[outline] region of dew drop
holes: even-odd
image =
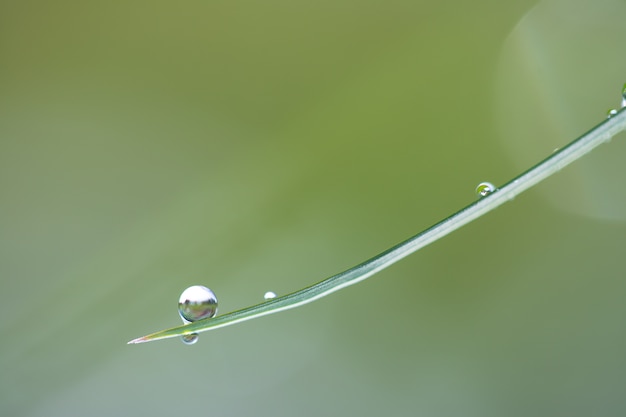
[[[188,288],[182,293],[179,299],[178,306],[179,314],[185,324],[188,324],[195,321],[216,316],[218,306],[217,299],[214,293],[207,287],[197,285]],[[196,343],[199,337],[197,333],[191,333],[181,336],[181,340],[187,345],[191,345]]]
[[[190,333],[192,334],[182,335],[181,338],[182,342],[187,345],[191,345],[195,344],[198,340],[199,337],[197,333]]]
[[[624,86],[622,90],[622,98],[621,107],[626,107],[626,84],[624,84]]]
[[[215,294],[207,287],[197,285],[187,288],[181,295],[178,304],[178,310],[183,321],[191,322],[215,316],[217,312],[218,303]]]
[[[484,197],[492,193],[498,189],[491,183],[489,182],[481,182],[476,188],[475,193],[481,197]]]
[[[276,293],[272,292],[273,291],[269,291],[264,294],[264,298],[265,300],[269,300],[275,298],[277,296]]]
[[[617,110],[616,109],[612,109],[607,112],[607,118],[609,118],[609,119],[613,116],[617,114]]]

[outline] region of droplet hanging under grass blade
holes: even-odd
[[[199,337],[197,333],[192,333],[190,334],[181,336],[181,339],[183,343],[187,345],[191,345],[195,344],[198,340]]]

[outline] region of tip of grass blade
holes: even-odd
[[[132,340],[126,343],[129,344],[139,344],[167,338],[175,337],[177,335],[164,335],[164,333],[168,332],[167,329],[166,331],[162,331],[143,336]]]
[[[126,343],[129,344],[137,344],[144,343],[148,341],[149,340],[144,337],[140,337],[132,340]]]
[[[185,325],[153,333],[131,340],[126,344],[138,344],[150,342],[174,337],[185,334],[189,333],[191,332],[186,331]]]

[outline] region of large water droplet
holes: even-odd
[[[481,182],[476,188],[476,194],[480,196],[480,197],[484,197],[492,193],[498,189],[491,183],[487,182]]]
[[[275,298],[277,296],[276,293],[272,292],[273,291],[269,291],[264,294],[264,298],[265,300],[269,300]]]
[[[217,313],[218,303],[215,294],[207,287],[198,285],[187,288],[181,295],[178,304],[178,310],[183,321],[192,322],[206,318],[213,317]]]
[[[179,314],[185,324],[188,324],[195,321],[215,316],[218,305],[216,295],[208,288],[203,286],[197,285],[188,288],[182,293],[179,299],[178,306]],[[199,337],[197,333],[191,333],[181,336],[181,340],[187,345],[191,345],[196,343]]]
[[[615,109],[610,109],[607,113],[607,118],[609,118],[609,119],[613,116],[617,114],[619,112]]]

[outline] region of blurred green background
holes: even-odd
[[[8,416],[215,415],[222,416],[591,416],[623,416],[626,408],[626,289],[624,251],[626,244],[626,147],[622,136],[507,205],[362,283],[302,308],[200,335],[197,345],[186,346],[176,339],[135,346],[126,345],[127,340],[181,323],[176,311],[178,296],[188,285],[204,284],[217,293],[222,313],[260,302],[268,289],[284,295],[349,267],[422,230],[470,202],[478,182],[503,183],[602,120],[609,108],[619,106],[619,91],[626,79],[626,2],[616,0],[427,2],[393,1],[154,1],[93,2],[0,1],[0,414]]]

